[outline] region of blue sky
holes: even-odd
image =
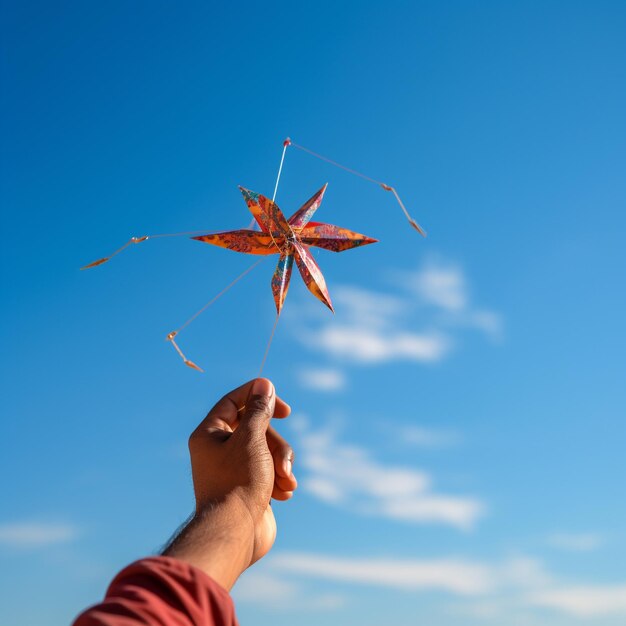
[[[337,311],[333,317],[294,277],[265,371],[295,411],[280,428],[296,447],[300,489],[293,501],[275,506],[280,535],[272,555],[244,576],[234,592],[242,624],[372,624],[614,626],[626,619],[625,367],[626,33],[626,10],[621,2],[460,2],[172,3],[138,2],[2,3],[2,277],[3,309],[0,534],[0,622],[13,626],[60,626],[101,596],[110,577],[124,564],[158,549],[193,508],[185,439],[219,396],[256,374],[275,315],[269,285],[273,261],[262,264],[180,335],[180,346],[207,371],[203,376],[185,367],[163,338],[251,263],[250,258],[181,238],[149,241],[87,273],[78,267],[115,249],[134,234],[242,228],[250,221],[237,184],[271,195],[284,136],[395,186],[429,235],[424,241],[409,227],[389,194],[297,150],[289,149],[276,202],[290,213],[326,181],[330,184],[318,217],[378,238],[381,243],[343,254],[318,253]]]

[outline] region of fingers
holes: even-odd
[[[277,432],[274,428],[269,427],[267,431],[267,439],[268,447],[272,455],[277,474],[282,477],[289,478],[292,474],[293,463],[295,459],[295,453],[287,441],[281,436]]]
[[[264,434],[269,426],[270,420],[274,414],[276,398],[275,390],[273,384],[268,379],[262,378],[258,378],[253,381],[250,387],[244,410],[240,413],[238,431],[248,432],[255,435]]]
[[[273,391],[273,386],[269,380],[259,378],[246,383],[225,395],[211,410],[205,419],[203,426],[219,426],[232,431],[238,426],[242,415],[245,412],[248,399],[252,394],[252,386],[258,381],[265,381],[271,385]],[[273,418],[285,418],[291,413],[291,407],[273,392],[274,399]]]
[[[276,395],[273,384],[267,379],[257,378],[244,384],[224,396],[211,410],[193,434],[192,439],[206,441],[207,436],[217,443],[226,443],[235,432],[234,438],[239,441],[263,437],[272,456],[274,479],[272,498],[279,500],[287,500],[292,497],[294,491],[297,487],[297,481],[293,473],[293,464],[295,456],[292,448],[269,424],[272,417],[281,418],[287,417],[291,411],[290,406]]]
[[[275,500],[280,501],[287,501],[293,497],[293,491],[284,491],[275,486],[274,486],[271,497]]]
[[[277,500],[286,500],[292,497],[294,491],[297,487],[297,481],[293,473],[293,463],[295,459],[295,455],[290,445],[271,427],[269,427],[266,434],[268,447],[273,458],[275,471],[275,479],[272,497]]]

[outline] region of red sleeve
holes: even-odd
[[[202,571],[184,562],[168,557],[154,557],[140,560],[126,567],[112,581],[102,602],[86,610],[74,621],[74,626],[237,626],[233,601],[227,591]]]

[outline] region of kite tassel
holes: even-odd
[[[186,358],[186,357],[174,339],[177,334],[177,331],[172,331],[166,336],[166,340],[170,342],[173,346],[182,359],[185,365],[202,373],[205,371],[192,361]]]
[[[409,213],[394,187],[388,185],[384,183],[380,183],[380,186],[386,191],[392,192],[406,217],[410,225],[419,233],[424,237],[426,237],[426,232],[416,221]]]
[[[132,237],[122,246],[110,255],[108,257],[104,257],[90,263],[80,268],[81,270],[85,270],[102,264],[108,261],[115,256],[132,244],[137,244],[147,240],[150,237],[146,235],[147,236],[136,237]]]
[[[150,235],[146,235],[139,237],[132,237],[122,246],[110,255],[108,257],[104,257],[90,263],[80,268],[82,271],[102,264],[108,261],[131,245],[141,243],[149,239],[171,237],[188,236],[202,234],[213,234],[205,230],[200,231],[188,231],[176,233],[170,233]]]

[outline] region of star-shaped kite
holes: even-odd
[[[326,184],[287,220],[280,208],[269,198],[241,187],[241,191],[249,208],[261,230],[244,229],[192,237],[194,239],[242,253],[262,255],[279,254],[279,261],[271,282],[277,313],[280,314],[288,289],[294,260],[307,287],[314,295],[333,311],[333,307],[322,272],[309,250],[310,246],[338,252],[373,243],[377,240],[349,230],[329,224],[310,221],[321,203],[327,185]]]
[[[195,235],[194,239],[247,254],[264,255],[279,254],[279,262],[272,278],[272,289],[277,311],[276,320],[261,365],[262,371],[289,286],[294,260],[307,287],[314,295],[332,310],[332,304],[324,278],[309,249],[313,246],[337,252],[376,242],[377,240],[334,225],[310,221],[321,202],[326,189],[326,184],[287,220],[275,202],[260,194],[241,188],[245,200],[261,231],[250,229],[253,223],[246,229],[200,235],[203,231],[155,234],[132,238],[111,254],[85,265],[80,269],[87,269],[101,265],[128,248],[150,239]],[[425,232],[409,213],[394,187],[335,161],[293,142],[288,137],[283,143],[283,149],[272,198],[276,197],[287,149],[291,146],[360,178],[370,182],[393,194],[398,204],[412,227],[425,237]],[[187,365],[201,371],[199,367],[187,359],[175,340],[179,333],[260,263],[260,259],[231,282],[177,329],[169,333],[166,338],[170,342]]]

